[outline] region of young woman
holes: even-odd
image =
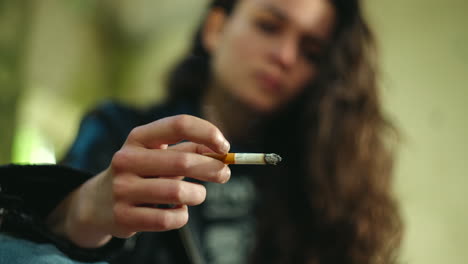
[[[217,0],[212,3],[196,36],[190,53],[175,68],[170,77],[168,102],[143,113],[114,104],[105,105],[84,120],[78,138],[63,163],[98,173],[72,192],[48,216],[47,222],[52,231],[83,248],[97,248],[105,246],[114,237],[133,238],[111,262],[174,263],[179,252],[165,232],[149,233],[144,231],[165,231],[183,228],[184,245],[196,260],[211,263],[393,263],[400,239],[400,220],[391,190],[391,155],[388,139],[393,130],[382,114],[376,82],[376,70],[373,38],[362,16],[359,0]],[[217,160],[200,154],[210,152],[223,154],[229,152],[275,152],[285,159],[279,166],[228,166]]]

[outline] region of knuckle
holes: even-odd
[[[162,212],[158,220],[155,224],[155,228],[161,230],[168,230],[173,229],[173,221],[171,216],[167,211],[163,211],[165,212]]]
[[[131,164],[132,157],[131,153],[128,150],[122,149],[118,151],[117,151],[114,155],[111,162],[111,166],[114,171],[121,171],[126,169],[127,164]]]
[[[123,230],[130,230],[131,228],[131,224],[128,218],[128,213],[124,206],[117,204],[116,203],[113,207],[113,209],[114,221],[118,228],[118,229]]]
[[[184,186],[181,181],[178,181],[174,183],[170,189],[168,195],[169,196],[168,198],[172,201],[180,203],[183,202],[186,191]]]
[[[150,216],[144,216],[146,217],[141,217],[138,221],[138,228],[139,230],[150,231],[159,231],[159,228],[154,218]]]
[[[186,209],[175,215],[167,211],[166,211],[161,215],[157,225],[157,229],[162,230],[170,230],[179,228],[183,226],[188,223],[189,217],[188,210]]]
[[[173,128],[176,133],[184,133],[187,131],[190,124],[190,120],[193,118],[191,116],[186,114],[181,114],[183,115],[178,115],[174,117],[172,124]]]
[[[115,200],[122,200],[126,197],[130,190],[132,182],[127,178],[129,177],[116,177],[112,182],[112,192]]]
[[[138,127],[134,127],[129,133],[127,137],[127,139],[131,141],[135,141],[139,136],[141,134],[142,126],[136,126]]]
[[[182,173],[189,169],[190,167],[190,156],[186,153],[179,153],[179,154],[176,159],[175,157],[174,163],[174,167],[179,171]]]

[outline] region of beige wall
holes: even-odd
[[[368,13],[378,37],[382,56],[383,85],[385,89],[385,105],[390,115],[400,128],[404,137],[398,164],[396,186],[407,227],[402,261],[413,264],[468,263],[468,199],[466,194],[468,190],[468,83],[468,2],[461,0],[409,0],[367,0]]]
[[[193,29],[198,23],[205,1],[179,0],[175,2],[171,0],[136,0],[82,1],[41,0],[43,1],[25,1],[29,13],[29,31],[25,33],[26,44],[21,52],[24,56],[23,67],[18,74],[23,80],[22,91],[17,114],[18,126],[15,131],[16,137],[12,156],[14,162],[54,162],[53,154],[59,159],[72,141],[81,118],[87,111],[106,99],[113,99],[136,105],[145,105],[162,97],[161,87],[167,68],[185,49]]]

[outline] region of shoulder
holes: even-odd
[[[179,100],[179,101],[167,103],[157,104],[145,110],[142,121],[143,124],[149,123],[156,120],[167,117],[182,114],[186,114],[200,117],[198,103],[194,101],[183,100]]]
[[[140,108],[119,102],[113,101],[104,101],[86,115],[84,119],[94,119],[114,125],[130,127],[133,127],[151,122],[158,119],[179,114],[187,114],[197,116],[199,116],[198,103],[184,100],[180,100],[176,102],[166,103],[158,103],[145,108]]]
[[[131,129],[138,125],[142,119],[143,113],[135,107],[112,101],[105,101],[87,113],[81,121],[78,132],[77,139],[81,139],[80,141],[85,141],[90,142],[98,140],[101,141],[103,136],[104,138],[111,137],[109,139],[119,143],[124,139]]]
[[[109,125],[116,126],[133,126],[139,123],[144,114],[141,110],[133,106],[127,105],[119,102],[109,101],[105,101],[99,105],[85,116],[84,120],[91,119],[95,119],[99,121],[107,123]]]
[[[75,168],[84,169],[91,172],[96,173],[105,168],[109,163],[113,155],[121,146],[125,140],[128,134],[134,127],[139,125],[142,119],[143,113],[137,108],[120,103],[111,101],[107,101],[100,104],[95,108],[87,113],[81,122],[75,138],[68,151],[60,163]]]

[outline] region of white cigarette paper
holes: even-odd
[[[212,153],[205,153],[204,155],[220,160],[227,164],[247,164],[270,165],[275,165],[280,162],[281,162],[282,158],[278,155],[273,153],[265,154],[267,153],[228,153],[224,155]]]

